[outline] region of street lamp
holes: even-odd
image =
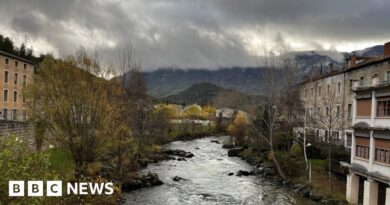
[[[309,163],[309,183],[311,183],[312,172],[311,169],[311,158],[310,160],[311,156],[311,148],[310,150],[310,157],[308,157]],[[311,143],[308,143],[304,146],[309,147],[313,146],[312,145]]]

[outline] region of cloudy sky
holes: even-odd
[[[11,37],[18,43],[25,41],[24,36],[28,35],[28,43],[38,53],[52,53],[60,57],[73,53],[75,49],[82,46],[89,50],[98,50],[108,56],[114,53],[115,49],[131,42],[134,46],[136,54],[145,69],[153,69],[166,66],[216,68],[222,66],[252,66],[257,64],[256,56],[261,55],[266,50],[300,50],[349,51],[356,50],[390,41],[389,10],[390,0],[247,0],[104,0],[0,0],[0,33]]]

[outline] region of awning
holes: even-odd
[[[381,130],[379,131],[375,130],[373,134],[374,139],[375,138],[384,139],[390,140],[390,132],[388,131],[381,131]]]
[[[354,135],[358,137],[368,137],[369,139],[370,135],[370,131],[356,130],[355,129]]]

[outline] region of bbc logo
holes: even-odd
[[[44,185],[43,181],[28,181],[27,184],[27,196],[43,196],[44,192]],[[23,181],[9,181],[9,196],[25,196],[25,182]],[[46,196],[62,196],[62,181],[47,181],[46,184]]]

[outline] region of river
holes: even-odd
[[[185,161],[168,160],[154,164],[150,164],[143,172],[149,171],[157,173],[164,184],[159,186],[137,190],[130,193],[123,194],[126,200],[125,204],[129,205],[136,204],[156,204],[160,205],[173,204],[183,205],[192,204],[253,204],[268,205],[272,204],[279,205],[291,204],[314,205],[315,203],[297,196],[292,192],[282,187],[274,185],[265,179],[254,176],[229,176],[228,174],[232,172],[236,173],[240,170],[252,170],[251,166],[239,158],[227,156],[227,150],[222,148],[222,144],[212,143],[211,140],[217,140],[221,142],[228,137],[209,137],[191,141],[176,141],[163,146],[163,148],[170,149],[180,149],[191,152],[196,156]],[[185,179],[177,182],[172,180],[176,175]]]

